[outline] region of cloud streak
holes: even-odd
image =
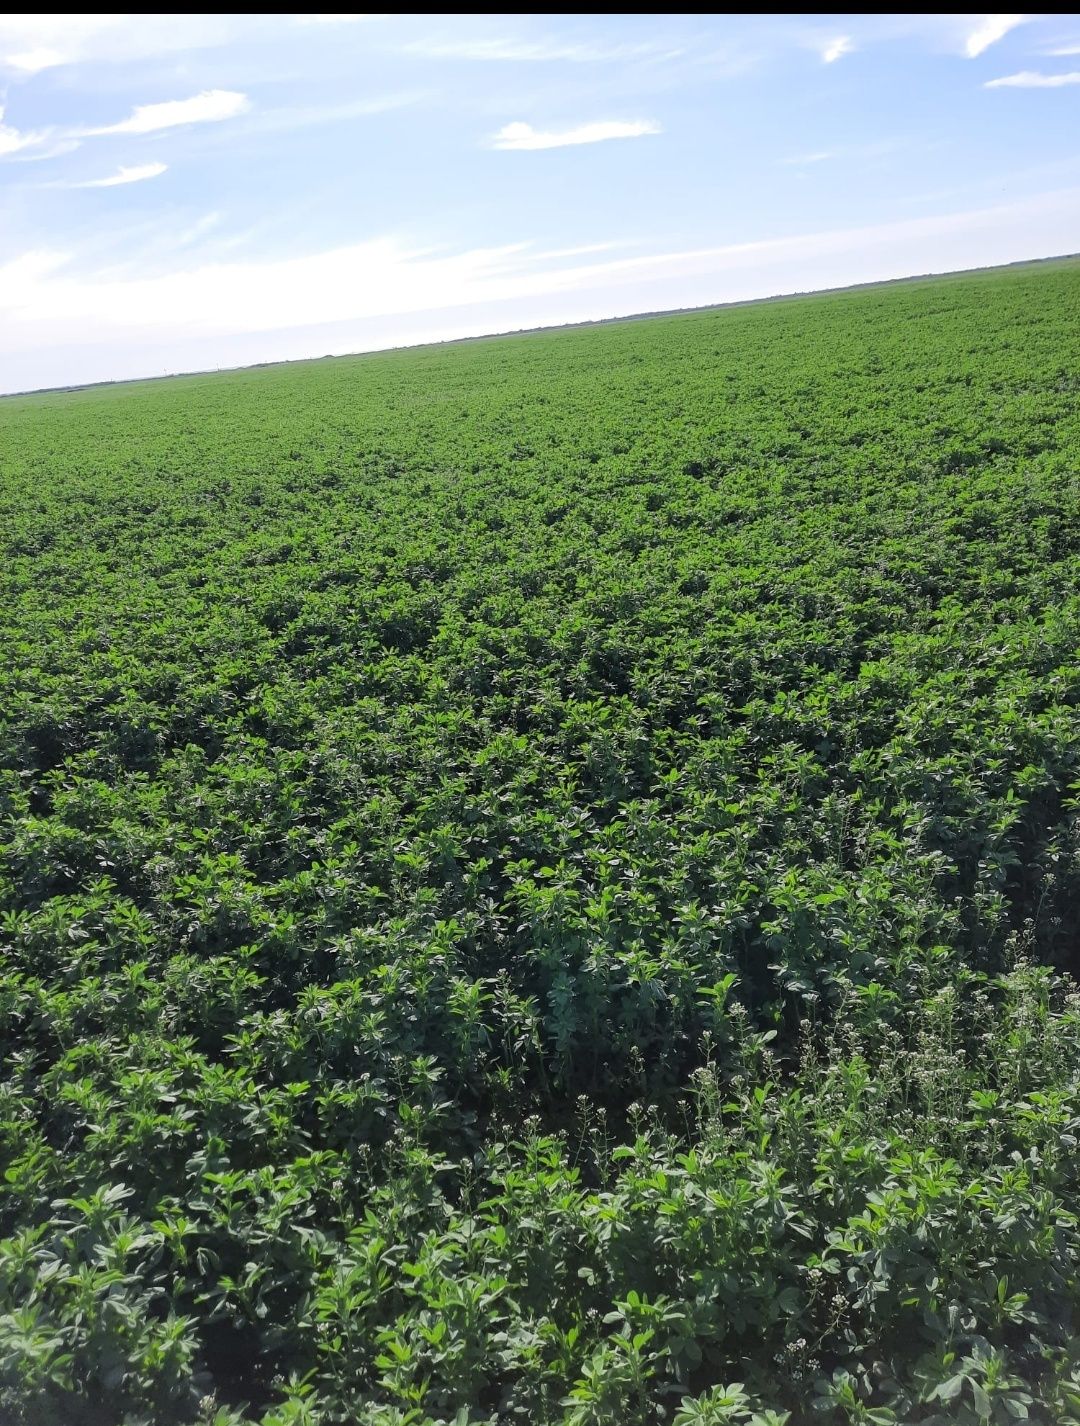
[[[86,43],[119,27],[124,19],[121,15],[90,15],[10,14],[0,16],[0,65],[24,75],[32,75],[68,62],[78,54]]]
[[[1024,14],[989,14],[981,16],[981,23],[968,34],[964,48],[967,58],[976,58],[991,46],[999,41],[1013,29],[1028,21],[1030,17]]]
[[[167,165],[160,162],[151,162],[146,164],[133,166],[121,166],[115,174],[103,178],[62,185],[70,188],[81,189],[109,188],[144,181],[159,176],[167,171]]]
[[[97,61],[108,63],[144,59],[157,55],[181,52],[224,43],[231,38],[265,27],[267,22],[234,15],[192,14],[131,15],[127,14],[0,14],[0,68],[17,78],[26,78],[58,66]]]
[[[852,37],[845,35],[841,35],[831,39],[821,46],[820,51],[822,61],[826,64],[834,63],[842,57],[853,52],[855,47]]]
[[[511,122],[496,134],[490,146],[500,150],[531,151],[588,144],[618,139],[629,139],[662,133],[660,124],[650,120],[633,121],[597,121],[562,130],[538,130],[526,122]]]
[[[284,131],[331,123],[347,122],[357,119],[375,116],[418,104],[428,97],[425,91],[414,90],[373,96],[369,98],[333,104],[263,109],[255,111],[245,129],[266,132]]]
[[[48,136],[47,131],[21,131],[16,128],[3,123],[5,109],[0,105],[0,157],[8,156],[43,143]]]
[[[378,20],[385,17],[381,15],[372,13],[353,13],[349,14],[299,14],[295,16],[295,23],[302,26],[319,26],[343,24],[351,24]]]
[[[1032,71],[1021,71],[1014,74],[987,81],[984,86],[991,89],[998,88],[1037,88],[1041,89],[1056,88],[1080,84],[1080,72],[1073,72],[1054,74],[1048,74]]]
[[[97,136],[152,133],[190,124],[221,121],[236,117],[251,108],[247,96],[239,92],[216,89],[203,91],[191,98],[137,106],[128,118],[115,124],[80,131],[82,136]]]
[[[23,131],[3,123],[4,109],[0,105],[0,158],[16,156],[41,158],[56,156],[78,147],[81,140],[94,137],[150,134],[192,124],[221,121],[242,115],[251,107],[247,96],[238,92],[222,90],[207,90],[188,99],[137,106],[128,118],[111,125],[88,128],[50,128],[34,131]]]
[[[45,46],[39,46],[29,50],[6,55],[3,60],[10,68],[29,74],[36,74],[46,69],[59,66],[65,62],[65,54],[57,49]]]
[[[478,38],[448,41],[417,41],[404,46],[402,52],[426,58],[482,62],[537,63],[563,62],[584,64],[629,61],[640,59],[675,58],[684,52],[678,48],[667,48],[648,43],[607,46],[563,42],[549,39],[534,41],[502,37],[498,38]]]
[[[859,280],[876,252],[895,274],[911,271],[913,265],[958,266],[976,237],[990,244],[986,258],[1001,261],[1020,254],[1002,248],[1006,241],[1030,253],[1030,222],[1043,221],[1049,244],[1080,215],[1080,189],[1048,194],[1017,204],[857,228],[821,231],[696,249],[683,249],[588,261],[589,252],[538,252],[520,243],[447,255],[406,248],[390,237],[289,259],[208,263],[153,276],[117,276],[114,271],[78,273],[72,255],[49,250],[34,251],[0,267],[0,332],[4,346],[14,345],[17,332],[40,328],[44,341],[57,329],[84,326],[98,343],[107,329],[151,329],[175,334],[270,331],[379,316],[434,311],[477,302],[500,302],[570,293],[589,295],[602,310],[606,291],[634,285],[641,306],[648,306],[648,284],[662,280],[697,278],[697,302],[747,295],[741,273],[763,294],[821,284],[821,262],[834,259],[834,273],[854,272],[847,280]]]
[[[785,166],[812,166],[828,161],[850,160],[855,162],[873,159],[881,159],[912,149],[912,141],[905,137],[896,137],[858,144],[842,144],[833,148],[811,151],[780,158],[778,162]],[[927,150],[940,146],[936,144],[919,144],[918,147]]]

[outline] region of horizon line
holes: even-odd
[[[150,376],[124,377],[88,382],[39,387],[0,393],[0,400],[23,399],[37,396],[71,394],[106,387],[127,386],[205,376],[227,376],[245,372],[331,361],[348,361],[400,352],[445,347],[473,342],[500,340],[613,325],[626,322],[647,321],[787,301],[795,301],[923,281],[1001,272],[1034,265],[1080,260],[1080,251],[1021,259],[1007,263],[919,273],[823,288],[805,289],[684,307],[650,310],[572,322],[517,328],[435,340],[374,347],[350,352],[311,357],[296,357],[241,364],[236,366],[196,368]]]

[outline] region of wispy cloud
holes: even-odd
[[[0,157],[5,157],[40,144],[48,137],[47,131],[22,131],[3,123],[5,109],[0,105]]]
[[[167,165],[160,162],[152,162],[147,164],[132,166],[121,166],[115,174],[103,178],[73,183],[64,186],[79,189],[105,188],[125,185],[143,181],[156,177],[167,171]]]
[[[23,74],[30,75],[64,64],[77,54],[88,39],[117,28],[125,18],[120,15],[29,15],[9,14],[0,16],[0,65]]]
[[[46,131],[37,136],[34,146],[9,156],[12,162],[38,162],[52,159],[74,151],[80,147],[79,141],[75,138],[56,136],[53,131]]]
[[[196,242],[217,227],[221,221],[221,214],[215,210],[204,215],[191,224],[178,232],[174,230],[170,235],[170,245],[174,247],[184,247]]]
[[[811,166],[828,161],[881,159],[912,149],[912,141],[903,135],[855,144],[844,143],[828,149],[814,150],[781,158],[777,161],[784,166]],[[918,147],[924,151],[941,146],[938,142],[930,143],[919,142]]]
[[[1015,28],[1032,18],[1024,14],[988,14],[980,17],[980,23],[967,36],[964,47],[966,56],[974,59]]]
[[[779,161],[785,165],[796,166],[812,165],[836,158],[836,150],[823,150],[806,154],[787,157]]]
[[[338,104],[315,105],[256,110],[247,126],[262,132],[288,130],[373,116],[414,105],[428,97],[425,91],[413,90],[374,96]]]
[[[970,243],[979,236],[981,261],[1007,261],[1030,252],[1031,222],[1044,223],[1044,246],[1057,247],[1080,213],[1080,189],[1037,196],[1016,204],[857,228],[827,230],[704,248],[664,250],[596,261],[558,261],[558,251],[547,254],[544,268],[530,261],[531,245],[515,244],[443,254],[408,249],[390,238],[289,258],[205,263],[152,276],[117,274],[116,269],[80,272],[73,255],[42,248],[0,266],[0,347],[16,348],[17,330],[33,324],[49,342],[58,330],[93,332],[97,341],[107,328],[152,329],[171,333],[255,332],[449,308],[475,302],[503,302],[577,292],[610,314],[609,290],[619,287],[641,309],[649,303],[648,283],[677,279],[707,279],[709,286],[695,286],[696,301],[747,296],[901,274],[925,264],[941,269],[975,256]]]
[[[154,55],[180,52],[222,43],[264,23],[241,16],[202,14],[169,14],[147,15],[113,14],[0,14],[0,68],[16,78],[24,78],[58,66],[92,61],[113,62],[148,58]]]
[[[822,61],[827,64],[833,63],[842,57],[854,51],[855,46],[851,36],[842,35],[832,38],[820,46],[820,53]]]
[[[49,68],[56,67],[66,62],[64,52],[44,45],[27,50],[4,55],[4,62],[13,69],[30,74],[35,74]]]
[[[578,245],[562,248],[531,252],[527,250],[529,245],[524,245],[520,260],[524,262],[548,262],[573,257],[608,252],[633,245],[627,240],[609,241]]]
[[[191,98],[137,106],[129,117],[115,124],[81,131],[83,136],[96,136],[126,134],[147,134],[189,124],[227,120],[245,112],[250,106],[247,96],[238,92],[223,90],[206,90]]]
[[[537,150],[594,143],[617,139],[630,139],[662,132],[660,125],[654,121],[640,120],[636,121],[598,121],[563,130],[537,130],[526,122],[513,122],[508,124],[495,135],[490,147],[502,150]]]
[[[352,14],[297,14],[294,18],[296,23],[300,25],[324,25],[347,24],[378,20],[385,17],[379,14],[356,13]]]
[[[591,63],[615,62],[649,58],[675,58],[684,52],[680,49],[646,43],[636,44],[604,45],[572,43],[549,39],[534,41],[502,37],[444,41],[426,40],[413,42],[403,47],[405,53],[429,58],[487,62],[548,62]]]
[[[1080,55],[1080,43],[1070,43],[1052,48],[1045,49],[1041,52],[1048,57],[1069,57]]]
[[[209,90],[188,99],[137,106],[128,118],[115,124],[91,128],[49,128],[33,131],[23,131],[3,123],[4,111],[0,106],[0,157],[39,158],[54,157],[79,147],[80,139],[118,135],[144,135],[190,124],[225,120],[246,112],[250,106],[245,94],[222,90]],[[130,182],[138,179],[126,178],[108,181]],[[131,168],[142,177],[152,176]]]
[[[1073,72],[1054,74],[1048,74],[1032,71],[1021,71],[1014,74],[987,81],[984,87],[991,88],[1011,87],[1016,88],[1056,88],[1080,84],[1080,72]]]

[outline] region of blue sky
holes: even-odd
[[[1009,261],[1080,250],[1080,15],[528,17],[268,16],[0,16],[0,391],[358,350]]]

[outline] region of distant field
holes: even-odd
[[[0,400],[0,1420],[19,1426],[240,1426],[736,1423],[1080,1423],[1080,592],[1080,261],[1068,261],[579,330]]]

